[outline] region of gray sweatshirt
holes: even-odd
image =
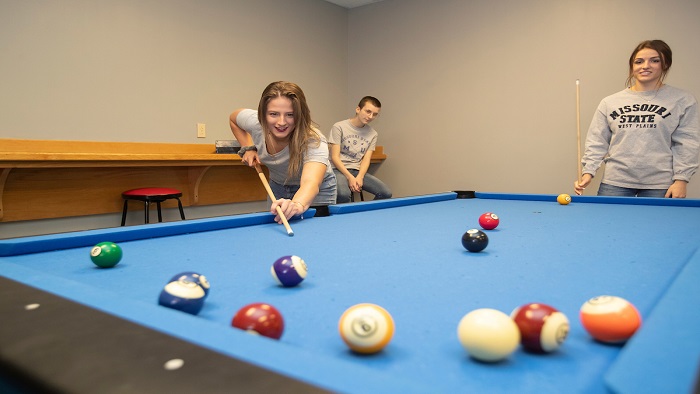
[[[698,168],[700,149],[700,120],[698,114],[698,102],[690,93],[664,84],[658,91],[638,92],[626,89],[603,99],[597,108],[588,131],[584,156],[582,157],[583,173],[588,173],[594,176],[602,163],[606,163],[603,182],[614,186],[639,189],[666,189],[676,180],[688,181]]]

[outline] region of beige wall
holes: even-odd
[[[0,80],[1,136],[7,138],[63,139],[122,141],[212,143],[217,139],[233,139],[228,124],[228,114],[237,107],[256,107],[263,87],[275,80],[290,80],[298,83],[306,93],[316,121],[326,125],[343,113],[347,91],[347,10],[319,0],[98,0],[23,1],[0,0]],[[207,139],[196,139],[196,123],[207,124]]]
[[[668,83],[687,90],[700,98],[700,80],[698,76],[700,24],[700,2],[696,0],[653,1],[649,0],[582,1],[577,0],[470,0],[388,0],[349,11],[349,106],[364,94],[376,95],[383,103],[382,114],[375,124],[389,158],[375,174],[389,181],[398,196],[459,189],[485,191],[558,194],[573,192],[572,185],[577,173],[576,126],[576,79],[581,82],[581,133],[584,140],[594,110],[602,98],[624,88],[629,55],[639,41],[658,38],[666,40],[674,51],[674,61]],[[696,175],[689,187],[689,197],[700,198],[700,175]],[[585,193],[596,194],[597,185]]]
[[[583,139],[593,112],[600,99],[623,88],[628,55],[639,40],[664,38],[674,50],[674,63],[668,82],[700,96],[700,80],[697,76],[700,2],[693,0],[612,0],[608,1],[550,0],[389,0],[349,10],[318,0],[119,0],[107,1],[77,0],[45,1],[0,0],[0,138],[15,138],[212,143],[218,139],[232,139],[226,119],[232,108],[256,106],[262,88],[270,81],[284,79],[298,82],[306,92],[315,119],[326,133],[334,121],[350,116],[360,96],[372,93],[383,101],[383,114],[375,123],[389,159],[375,170],[401,196],[459,189],[500,192],[551,193],[569,192],[576,173],[575,80],[581,80],[581,126]],[[0,224],[0,238],[37,233],[113,226],[120,222],[117,214],[96,217]],[[188,217],[204,217],[265,209],[265,204],[188,208]],[[697,175],[689,188],[689,197],[700,198],[700,179]],[[207,139],[196,139],[196,123],[207,124]],[[176,220],[177,214],[166,213],[166,219]]]

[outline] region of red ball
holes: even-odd
[[[489,212],[482,214],[479,218],[479,223],[482,228],[486,230],[491,230],[497,227],[498,226],[500,221],[497,215]]]
[[[548,305],[537,303],[529,303],[515,309],[511,314],[511,316],[520,330],[521,336],[521,343],[525,350],[538,353],[552,352],[560,347],[568,336],[570,326],[567,317],[556,309]]]
[[[265,303],[252,303],[241,308],[234,316],[231,323],[232,326],[252,333],[275,339],[279,339],[282,335],[284,330],[284,321],[282,315],[277,309],[270,305]]]
[[[580,308],[580,319],[583,326],[592,337],[599,341],[609,343],[622,343],[628,340],[637,330],[641,325],[642,321],[640,313],[633,305],[623,298],[612,296],[599,296],[589,300]]]

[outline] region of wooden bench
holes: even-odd
[[[79,216],[120,212],[122,208],[121,193],[128,189],[153,186],[177,188],[183,191],[182,203],[186,206],[219,204],[265,200],[267,196],[255,171],[243,165],[237,154],[216,154],[214,144],[144,143],[0,139],[0,222]],[[373,164],[387,159],[382,147],[377,148],[372,157]],[[167,202],[163,208],[172,207]]]

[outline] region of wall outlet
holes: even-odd
[[[198,123],[197,126],[197,137],[200,138],[205,138],[206,136],[206,128],[204,123]]]

